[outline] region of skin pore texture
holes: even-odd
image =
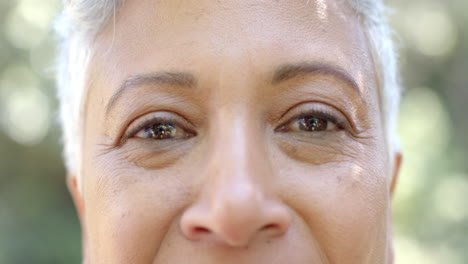
[[[175,1],[127,0],[94,42],[86,90],[82,176],[69,175],[69,184],[80,218],[83,230],[84,263],[88,263],[229,264],[287,263],[291,264],[332,263],[393,263],[390,211],[390,199],[399,165],[399,155],[394,159],[388,155],[380,105],[378,80],[370,49],[360,21],[346,1],[332,0],[310,1],[267,1],[211,0]]]

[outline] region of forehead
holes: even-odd
[[[125,2],[94,43],[94,56],[91,62],[91,80],[97,81],[98,91],[101,98],[110,98],[112,94],[125,79],[134,74],[158,71],[184,71],[193,73],[199,79],[209,79],[227,72],[239,74],[248,77],[264,77],[278,65],[305,61],[325,63],[338,66],[354,77],[360,88],[365,90],[370,84],[375,84],[375,74],[371,56],[362,25],[347,1],[334,0],[300,1],[238,1],[234,0],[218,1],[205,0],[189,1],[174,1],[130,0]]]

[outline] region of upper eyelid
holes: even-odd
[[[347,115],[342,112],[342,111],[337,109],[335,106],[323,101],[317,100],[313,100],[311,101],[305,101],[299,102],[293,105],[292,105],[288,108],[281,114],[277,120],[284,120],[285,118],[286,117],[291,116],[290,112],[298,112],[300,113],[295,115],[298,115],[302,113],[315,112],[319,112],[326,113],[337,112],[341,115],[344,115],[347,120]],[[296,109],[301,109],[303,108],[307,108],[304,110],[299,111]]]

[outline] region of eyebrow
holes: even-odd
[[[196,84],[195,78],[192,74],[183,72],[157,72],[155,73],[141,74],[133,75],[128,78],[121,84],[117,90],[112,96],[109,101],[106,107],[106,114],[110,111],[121,96],[128,90],[139,86],[150,85],[165,85],[182,87],[191,88],[195,86]]]
[[[128,90],[137,87],[147,85],[164,85],[188,88],[192,88],[196,86],[196,79],[193,74],[185,72],[168,72],[164,71],[160,72],[133,75],[128,78],[119,86],[117,90],[110,99],[106,107],[106,115],[109,113],[120,97]],[[343,81],[359,93],[361,91],[358,84],[353,77],[340,67],[328,64],[304,62],[303,63],[289,64],[285,64],[280,66],[274,71],[272,80],[271,82],[273,86],[292,79],[312,75],[330,75]]]
[[[276,85],[282,82],[285,82],[292,79],[309,75],[330,75],[337,79],[343,81],[359,93],[361,90],[355,79],[345,70],[337,66],[328,64],[320,63],[315,63],[303,62],[305,63],[291,64],[286,64],[281,66],[277,69],[273,75],[272,82],[273,85]]]

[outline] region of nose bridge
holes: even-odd
[[[206,175],[210,181],[216,185],[218,190],[227,188],[226,192],[239,192],[241,189],[244,195],[259,195],[267,187],[262,184],[262,180],[270,171],[270,165],[267,160],[265,151],[264,140],[258,134],[262,134],[251,114],[249,115],[248,111],[237,110],[232,107],[227,107],[218,111],[212,134],[213,138],[210,148],[209,161],[207,162]]]
[[[183,214],[180,224],[184,235],[191,240],[208,240],[221,242],[230,246],[245,246],[256,236],[278,237],[285,233],[291,220],[287,208],[274,196],[270,187],[271,168],[265,153],[264,140],[261,139],[261,129],[254,124],[254,119],[245,112],[228,110],[229,107],[219,109],[216,120],[211,129],[206,165],[202,176],[203,180],[198,198]]]

